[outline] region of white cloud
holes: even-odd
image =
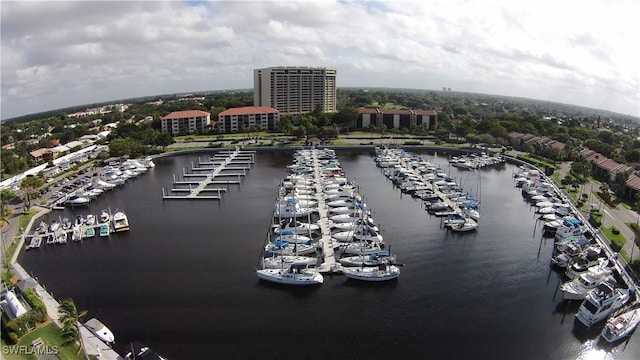
[[[640,116],[640,23],[637,18],[640,3],[636,1],[538,1],[529,3],[509,1],[422,1],[365,2],[328,1],[297,1],[133,2],[72,1],[64,2],[1,2],[2,49],[2,119],[25,114],[75,105],[166,93],[252,87],[252,69],[260,67],[282,65],[324,66],[338,68],[338,86],[370,86],[436,89],[446,86],[456,90],[529,97],[600,108]]]

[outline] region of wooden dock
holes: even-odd
[[[197,167],[192,161],[191,172],[187,173],[183,168],[182,180],[179,180],[174,173],[173,178],[173,183],[174,187],[168,191],[164,188],[162,188],[163,199],[210,199],[219,200],[228,189],[219,187],[212,188],[211,185],[221,185],[240,184],[242,177],[247,175],[247,172],[255,161],[255,151],[246,151],[236,147],[235,151],[220,152],[215,154],[210,157],[209,161],[203,161],[199,157]],[[177,195],[180,193],[188,193],[183,195]],[[228,171],[236,171],[232,173],[228,173]]]
[[[312,153],[314,166],[314,177],[316,189],[316,198],[318,202],[319,222],[321,233],[320,244],[321,242],[321,262],[317,270],[322,273],[341,273],[341,264],[336,261],[330,227],[329,223],[328,208],[324,194],[323,185],[323,178],[317,156],[319,152],[314,148]]]

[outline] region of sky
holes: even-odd
[[[1,17],[1,88],[0,119],[5,120],[13,117],[72,106],[144,96],[217,90],[253,88],[253,69],[274,66],[306,66],[336,68],[338,87],[379,87],[462,91],[539,99],[603,109],[640,117],[640,0],[546,0],[528,1],[498,0],[399,0],[386,2],[314,0],[306,1],[145,1],[133,2],[93,1],[4,1],[0,3]]]

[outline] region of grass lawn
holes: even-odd
[[[623,247],[627,240],[626,239],[621,233],[617,234],[613,234],[612,229],[612,227],[602,227],[601,229],[603,234],[604,234],[609,241],[617,247],[621,249]],[[620,255],[622,255],[627,261],[629,260],[626,254],[623,250],[620,250]]]
[[[65,344],[58,327],[55,323],[51,322],[44,326],[36,330],[35,330],[21,338],[17,346],[26,346],[30,348],[32,343],[36,338],[40,338],[45,342],[46,346],[49,346],[51,351],[55,351],[57,348],[59,358],[63,360],[82,360],[86,359],[83,352],[79,351],[79,346],[74,344]],[[36,360],[37,358],[35,354],[8,354],[4,353],[4,358],[8,360],[20,360],[31,359]],[[2,346],[6,345],[3,341]]]

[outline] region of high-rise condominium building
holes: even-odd
[[[303,114],[319,109],[323,112],[336,112],[337,108],[336,91],[336,69],[305,67],[271,67],[254,70],[254,106],[263,106],[275,108],[282,114]]]

